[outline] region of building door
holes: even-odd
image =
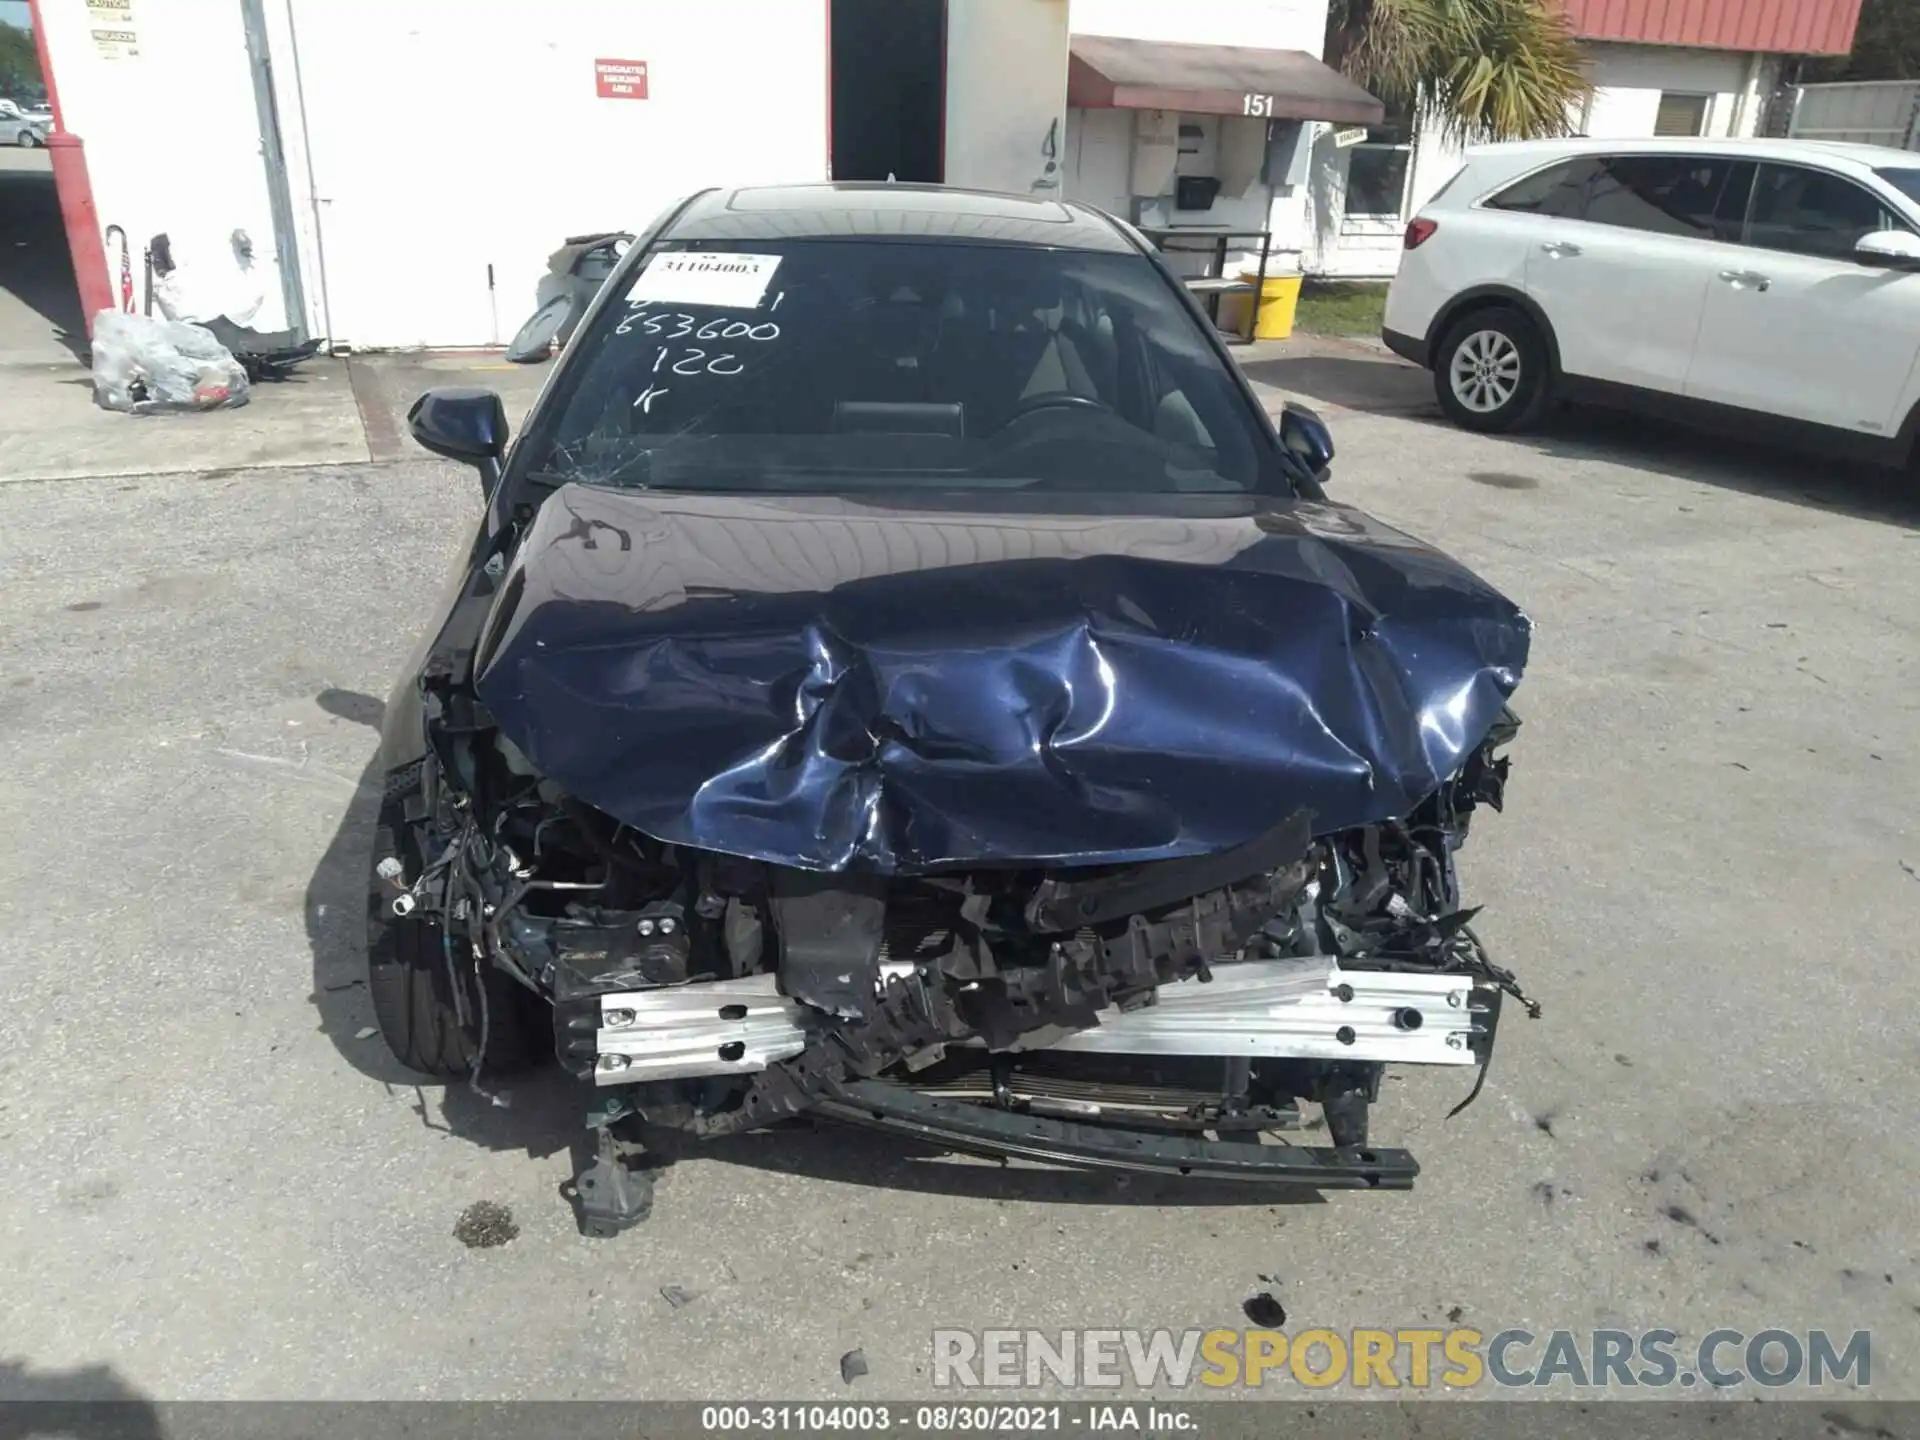
[[[836,180],[940,183],[943,176],[944,58],[947,19],[945,0],[831,0],[832,172]]]
[[[472,0],[384,0],[380,5],[288,0],[334,340],[360,348],[489,346],[506,342],[531,312],[548,258],[570,234],[641,229],[673,202],[709,186],[819,180],[827,173],[827,18],[824,0],[556,0],[546,4],[477,4]]]

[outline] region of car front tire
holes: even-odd
[[[1519,310],[1502,307],[1472,312],[1450,327],[1435,356],[1433,371],[1437,398],[1445,414],[1462,428],[1485,433],[1509,432],[1533,422],[1544,408],[1550,395],[1548,352],[1536,325]]]
[[[476,967],[464,938],[448,946],[442,925],[418,914],[397,917],[391,909],[396,890],[374,874],[369,874],[368,989],[378,1027],[389,1050],[406,1067],[437,1078],[460,1079],[472,1073],[476,1057],[483,1058],[482,1075],[504,1074],[532,1067],[551,1050],[551,1014],[544,1001],[488,963]],[[400,856],[409,875],[419,874],[420,857],[409,853],[401,806],[405,797],[390,786],[376,832],[373,863],[386,856]],[[456,966],[466,989],[469,1010],[477,1012],[484,995],[486,1024],[483,1056],[481,1018],[473,1012],[464,1024],[454,998],[453,975]]]

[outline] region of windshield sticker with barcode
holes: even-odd
[[[704,252],[665,252],[649,258],[628,294],[629,302],[668,303],[747,309],[758,307],[781,261],[780,255]]]

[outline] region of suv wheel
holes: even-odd
[[[1517,309],[1499,308],[1473,312],[1450,328],[1435,358],[1434,373],[1437,398],[1447,416],[1463,428],[1483,432],[1511,431],[1535,420],[1549,397],[1546,348],[1533,322]]]

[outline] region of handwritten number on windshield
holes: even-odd
[[[740,374],[745,368],[734,354],[728,353],[710,356],[708,351],[690,347],[670,366],[672,373],[684,376],[696,376],[703,373],[723,376]],[[656,373],[671,352],[668,347],[661,347],[653,369]]]
[[[746,368],[738,356],[730,352],[711,355],[703,349],[688,347],[669,365],[669,360],[675,353],[672,346],[659,346],[649,374],[658,374],[665,368],[678,375],[692,377],[707,374],[724,377],[741,374]],[[667,393],[666,388],[650,386],[634,402],[634,406],[649,414],[653,400]]]
[[[721,317],[699,324],[698,317],[676,312],[656,314],[641,309],[622,319],[614,334],[625,337],[637,325],[642,326],[646,335],[662,335],[665,324],[677,321],[677,327],[666,338],[679,339],[691,336],[705,340],[720,339],[746,339],[761,343],[777,339],[781,332],[779,325],[771,321],[755,323]]]
[[[654,313],[644,309],[635,309],[620,321],[614,334],[625,337],[638,325],[647,334],[675,340],[690,336],[704,340],[745,340],[762,344],[778,339],[782,328],[773,321],[754,322],[721,316],[702,322],[695,316],[679,312]],[[668,373],[685,377],[708,375],[727,377],[743,374],[746,368],[741,356],[733,352],[714,353],[706,349],[662,344],[655,347],[655,356],[647,372],[650,377]],[[653,403],[668,393],[666,388],[651,382],[633,402],[634,407],[651,414]]]

